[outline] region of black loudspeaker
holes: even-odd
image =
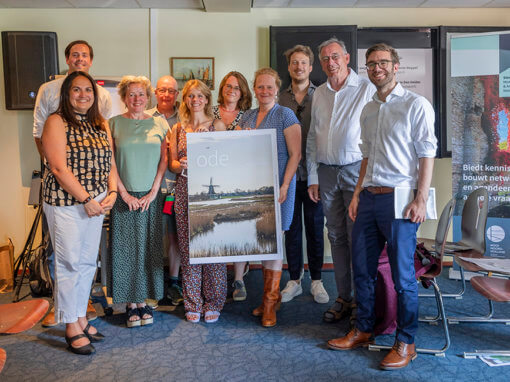
[[[2,31],[2,39],[5,91],[6,109],[11,110],[33,109],[37,92],[41,84],[48,81],[51,75],[58,74],[59,70],[58,56],[57,37],[55,32],[6,31]]]

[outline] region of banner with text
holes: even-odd
[[[510,146],[508,140],[510,128],[510,32],[499,32],[473,35],[451,35],[451,75],[450,79],[451,97],[452,152],[453,194],[457,200],[453,222],[453,241],[461,240],[461,219],[464,202],[472,191],[481,187],[487,189],[489,196],[489,208],[486,231],[486,256],[510,257]]]

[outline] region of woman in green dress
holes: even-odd
[[[109,291],[114,303],[127,303],[127,326],[132,327],[154,323],[151,309],[144,303],[146,299],[162,299],[164,290],[163,255],[163,233],[162,212],[163,198],[159,188],[167,166],[166,142],[165,138],[169,128],[168,123],[162,117],[154,117],[144,112],[152,91],[149,79],[142,76],[124,76],[118,86],[120,96],[128,109],[125,113],[112,118],[109,122],[114,142],[115,156],[119,174],[118,185],[119,197],[111,213],[111,260],[109,264]]]

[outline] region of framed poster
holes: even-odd
[[[192,133],[187,134],[189,225],[189,251],[191,264],[271,260],[283,258],[280,206],[278,202],[279,186],[276,135],[274,130],[235,131]]]
[[[198,79],[202,81],[212,90],[214,90],[214,57],[172,57],[170,60],[170,73],[176,80],[181,91],[187,81],[193,79]]]

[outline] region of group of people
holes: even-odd
[[[118,87],[127,112],[111,118],[107,93],[87,74],[93,59],[92,47],[84,40],[74,41],[66,47],[67,77],[44,84],[38,94],[34,116],[34,137],[47,166],[44,179],[44,209],[56,258],[54,298],[56,321],[66,323],[66,339],[70,350],[81,355],[94,353],[93,343],[105,339],[86,319],[87,302],[94,273],[103,217],[110,210],[110,252],[107,264],[107,286],[114,303],[126,303],[127,327],[153,324],[154,316],[146,300],[159,300],[164,297],[163,238],[168,235],[171,298],[175,305],[183,301],[187,322],[217,322],[228,294],[226,264],[189,264],[189,249],[186,135],[192,133],[247,129],[275,129],[277,138],[280,206],[290,280],[280,293],[282,260],[263,261],[264,294],[261,305],[252,311],[266,328],[277,324],[276,312],[282,304],[303,293],[301,282],[304,274],[302,232],[303,214],[312,294],[317,304],[330,301],[321,279],[324,252],[323,231],[325,216],[334,267],[337,297],[322,317],[327,323],[349,318],[353,327],[345,337],[328,341],[329,349],[346,350],[372,343],[375,320],[374,304],[378,257],[386,244],[398,299],[398,319],[395,345],[379,366],[384,369],[403,368],[416,357],[414,342],[417,327],[418,297],[413,263],[417,227],[423,222],[437,143],[434,133],[434,112],[428,100],[403,88],[394,78],[399,66],[398,52],[384,43],[373,45],[366,53],[367,80],[348,67],[350,57],[343,42],[333,37],[318,46],[320,66],[329,79],[318,87],[309,81],[315,55],[309,47],[299,44],[285,52],[291,84],[280,92],[281,82],[278,72],[266,67],[255,72],[252,89],[259,107],[252,109],[252,94],[246,78],[240,72],[230,71],[220,83],[218,105],[213,107],[211,90],[200,80],[188,80],[182,91],[182,103],[176,101],[180,91],[174,78],[166,75],[158,80],[155,92],[157,107],[146,111],[152,92],[150,81],[144,76],[124,76]],[[161,184],[168,168],[175,176],[175,221],[167,217],[168,234],[164,232]],[[394,219],[394,188],[400,186],[415,188],[415,199],[405,208],[405,219]],[[246,300],[247,293],[243,278],[247,263],[235,263],[234,301]],[[182,284],[177,280],[181,268]]]

